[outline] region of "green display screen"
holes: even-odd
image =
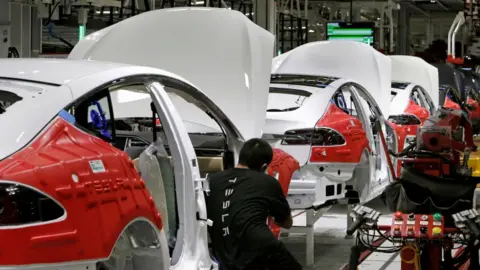
[[[354,23],[336,22],[328,22],[327,25],[327,40],[337,40],[335,39],[351,40],[365,43],[372,46],[374,45],[374,32],[375,22],[360,22]]]

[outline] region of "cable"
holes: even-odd
[[[307,210],[303,211],[302,211],[298,213],[297,214],[292,216],[292,218],[298,217],[299,216],[305,213],[306,211]]]
[[[406,244],[401,250],[409,249],[413,250],[414,254],[414,255],[413,259],[409,260],[405,260],[405,258],[403,258],[402,254],[400,255],[402,262],[409,264],[414,264],[416,270],[421,270],[420,261],[419,250],[416,244]]]
[[[51,19],[54,13],[55,9],[59,6],[60,2],[59,0],[53,7],[49,13],[49,17],[47,19],[43,24],[45,26],[47,26],[51,21]]]
[[[51,36],[59,40],[65,44],[71,49],[75,48],[74,47],[71,43],[64,39],[58,36],[53,32],[53,28],[54,24],[55,23],[51,22],[47,25],[48,32]]]
[[[75,48],[74,47],[71,43],[64,39],[58,36],[53,32],[53,28],[54,24],[51,20],[55,10],[56,10],[59,5],[61,1],[58,1],[53,7],[49,13],[49,17],[43,22],[43,26],[47,26],[48,32],[52,37],[57,39],[61,41],[61,42],[65,44],[71,49]]]

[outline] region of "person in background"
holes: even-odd
[[[268,142],[257,138],[246,141],[240,152],[238,165],[234,168],[208,175],[210,190],[206,198],[208,218],[214,222],[209,229],[213,252],[220,265],[220,270],[294,270],[303,268],[286,248],[283,243],[274,237],[267,224],[267,217],[273,217],[276,224],[283,228],[289,229],[293,223],[290,208],[278,180],[265,173],[273,157],[273,151]]]

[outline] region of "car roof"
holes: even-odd
[[[0,78],[5,79],[14,79],[48,84],[58,86],[66,84],[74,80],[114,68],[128,67],[129,65],[114,63],[91,61],[84,61],[61,59],[43,59],[39,58],[33,59],[24,59],[13,58],[9,59],[0,59]]]

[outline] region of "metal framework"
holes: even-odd
[[[294,48],[302,45],[308,43],[308,20],[303,18],[292,15],[291,14],[279,13],[278,16],[278,22],[279,26],[277,31],[279,47],[280,52],[283,53],[288,51]]]

